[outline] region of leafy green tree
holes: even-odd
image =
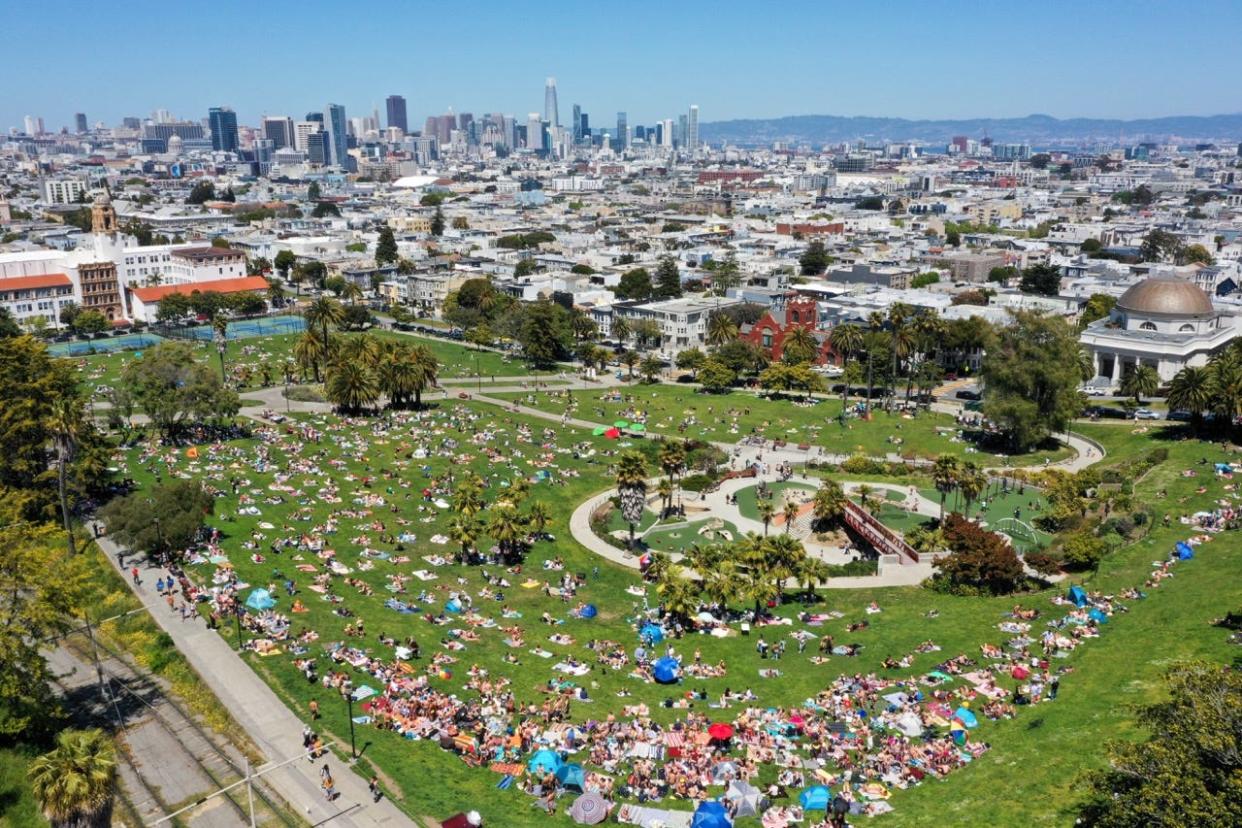
[[[1080,314],[1079,323],[1080,327],[1084,329],[1092,322],[1109,317],[1116,303],[1116,297],[1106,294],[1097,293],[1090,296],[1084,306]]]
[[[321,198],[322,194],[321,186],[318,181],[311,181],[307,190],[307,200],[314,202]]]
[[[74,316],[72,326],[75,331],[80,334],[93,334],[100,333],[109,329],[110,323],[106,317],[99,311],[86,309],[81,311]]]
[[[825,390],[823,377],[811,370],[809,363],[792,364],[781,362],[772,364],[759,375],[759,383],[764,389],[777,392],[802,392],[807,393]]]
[[[310,260],[299,264],[294,269],[294,280],[298,282],[305,281],[318,288],[322,288],[327,276],[327,267],[323,262],[316,260]]]
[[[716,266],[711,272],[711,280],[712,292],[719,296],[724,296],[730,290],[738,286],[742,280],[740,267],[734,254],[731,250],[723,259],[716,262]]]
[[[712,393],[722,393],[728,390],[737,380],[737,373],[714,356],[706,360],[698,374],[698,380],[703,390]]]
[[[216,196],[214,185],[212,181],[205,179],[200,179],[193,186],[186,200],[186,204],[197,205],[201,205],[208,201],[214,200]]]
[[[1202,244],[1193,244],[1188,246],[1184,249],[1180,258],[1184,263],[1189,264],[1200,263],[1198,264],[1211,265],[1214,263],[1214,259],[1210,252]]]
[[[58,708],[49,685],[52,673],[42,652],[45,641],[68,629],[84,603],[89,579],[85,558],[68,554],[60,529],[49,523],[34,523],[21,519],[20,504],[11,500],[0,506],[0,734],[29,736],[41,731],[50,724]]]
[[[319,201],[315,206],[311,214],[313,218],[320,219],[327,217],[340,217],[340,210],[336,203],[331,201]]]
[[[940,282],[940,274],[934,271],[928,271],[916,275],[910,282],[910,286],[915,289],[929,286]]]
[[[661,258],[659,265],[656,272],[654,294],[656,298],[664,299],[679,298],[682,294],[682,289],[680,271],[676,262],[672,257],[666,256]]]
[[[530,275],[536,272],[537,268],[537,264],[534,259],[526,258],[518,261],[514,268],[513,274],[515,278],[522,278]]]
[[[998,266],[990,269],[987,279],[988,283],[1001,283],[1018,276],[1018,271],[1016,267],[1010,266]]]
[[[11,312],[6,308],[0,308],[0,339],[7,338],[16,337],[21,335],[21,329]]]
[[[1076,823],[1087,828],[1131,828],[1137,826],[1195,826],[1199,828],[1228,828],[1242,824],[1242,793],[1238,790],[1242,772],[1242,672],[1218,664],[1195,662],[1177,664],[1169,670],[1161,700],[1138,710],[1138,724],[1152,736],[1147,742],[1117,741],[1107,745],[1108,766],[1091,774],[1088,780],[1090,793]]]
[[[591,266],[583,263],[577,263],[571,269],[571,273],[578,275],[593,275],[596,271]]]
[[[148,350],[125,366],[122,379],[139,410],[146,414],[164,439],[174,439],[188,422],[219,424],[234,418],[240,409],[240,400],[235,391],[224,387],[219,375],[205,364],[196,360],[194,351],[188,343],[177,341],[165,341]]]
[[[1144,261],[1154,262],[1176,260],[1183,249],[1183,245],[1179,237],[1172,233],[1155,227],[1147,233],[1140,247],[1140,255]]]
[[[617,287],[613,290],[617,298],[635,300],[645,300],[651,298],[653,289],[650,273],[643,267],[630,270],[623,274]]]
[[[438,202],[430,224],[430,232],[432,236],[437,237],[442,236],[445,228],[445,219],[441,208]]]
[[[984,414],[1001,428],[1015,451],[1024,451],[1046,439],[1051,433],[1061,431],[1081,412],[1083,401],[1078,389],[1081,380],[1077,332],[1063,319],[1033,311],[1014,312],[1012,323],[999,330],[995,347],[989,350],[983,362]]]
[[[820,481],[820,485],[814,496],[812,508],[812,515],[818,528],[822,530],[841,521],[846,508],[846,496],[840,484],[833,480],[825,478]]]
[[[689,348],[677,354],[675,366],[681,369],[690,371],[693,377],[697,377],[697,373],[703,366],[707,358],[703,351],[697,348]]]
[[[1073,571],[1092,570],[1097,568],[1106,551],[1106,546],[1104,541],[1087,531],[1080,531],[1072,534],[1066,539],[1062,548],[1062,561],[1066,568]]]
[[[647,383],[654,383],[663,367],[661,361],[653,356],[647,356],[642,361],[639,367],[640,372]]]
[[[45,816],[54,828],[108,828],[112,823],[113,801],[116,793],[118,765],[114,743],[102,730],[67,730],[58,733],[56,748],[50,752],[38,757],[30,764],[29,775],[33,793]]]
[[[1103,246],[1099,239],[1092,237],[1084,240],[1080,246],[1080,251],[1089,255],[1099,252]]]
[[[397,244],[391,227],[384,226],[380,231],[376,246],[375,255],[376,265],[380,267],[397,262],[399,255]]]
[[[1060,269],[1053,265],[1041,263],[1024,269],[1021,275],[1020,290],[1026,293],[1048,296],[1055,296],[1060,292],[1061,276]]]
[[[799,259],[802,276],[818,276],[823,274],[831,262],[831,258],[828,254],[822,241],[817,240],[810,243]]]
[[[172,555],[178,557],[193,546],[206,518],[212,514],[215,497],[197,480],[175,478],[155,485],[148,489],[136,491],[107,503],[100,511],[100,518],[107,526],[111,538],[135,551],[144,551],[159,555]]]
[[[572,348],[573,336],[568,312],[561,306],[545,299],[523,306],[519,337],[525,358],[536,366],[549,367],[560,361],[568,358]]]
[[[274,259],[274,266],[282,280],[289,280],[291,271],[297,262],[297,256],[288,250],[281,250],[276,255]]]

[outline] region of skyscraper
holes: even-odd
[[[678,119],[678,128],[675,137],[675,142],[678,147],[683,148],[687,145],[687,126],[688,118],[686,114],[681,114]]]
[[[309,162],[314,165],[327,166],[330,162],[328,157],[329,147],[328,133],[321,131],[315,131],[306,135],[306,150]]]
[[[328,103],[324,113],[324,121],[327,138],[326,164],[338,166],[344,171],[349,171],[349,163],[347,135],[348,129],[345,109],[343,105]]]
[[[628,135],[627,116],[626,112],[617,112],[617,132],[614,141],[614,148],[620,151],[628,147]]]
[[[391,95],[386,99],[387,111],[387,126],[390,128],[398,128],[404,133],[408,132],[406,101],[403,96],[395,95]]]
[[[526,144],[527,148],[537,151],[541,151],[544,149],[543,138],[543,128],[539,113],[534,112],[528,114],[527,129],[527,137]]]
[[[696,105],[691,105],[689,109],[687,132],[687,147],[691,153],[697,151],[699,144],[699,107]]]
[[[271,141],[274,150],[294,146],[294,125],[292,119],[287,116],[265,116],[262,120],[262,130],[263,138]]]
[[[26,115],[24,119],[24,130],[26,135],[41,135],[44,131],[44,125],[42,117]]]
[[[548,122],[552,126],[559,126],[559,118],[557,98],[556,80],[555,77],[547,77],[545,85],[545,93],[544,116],[543,120]]]
[[[238,131],[236,114],[232,109],[225,107],[214,107],[209,110],[209,128],[211,132],[212,147],[214,151],[222,151],[229,152],[236,151],[239,145]]]
[[[573,142],[576,144],[580,142],[582,138],[582,115],[580,105],[575,103],[572,107],[572,121],[571,126]]]
[[[86,114],[82,113],[75,113],[75,128],[77,133],[85,133],[89,131]]]

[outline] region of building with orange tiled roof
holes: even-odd
[[[194,292],[230,294],[248,292],[267,294],[269,283],[263,276],[245,276],[238,278],[230,278],[186,284],[172,284],[144,287],[134,287],[129,290],[131,316],[136,321],[155,322],[159,302],[168,295],[180,293],[188,296]]]

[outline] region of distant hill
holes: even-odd
[[[1136,143],[1143,141],[1242,141],[1242,113],[1205,116],[1177,116],[1132,120],[1106,119],[1058,119],[1047,115],[1035,114],[1021,118],[946,120],[913,120],[898,118],[815,115],[789,116],[771,119],[745,119],[702,123],[700,129],[703,140],[714,142],[726,141],[744,145],[763,145],[779,140],[817,144],[859,140],[946,143],[954,136],[963,135],[977,139],[987,136],[999,142],[1023,142],[1041,146],[1087,142]]]

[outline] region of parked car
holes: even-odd
[[[1081,392],[1090,397],[1103,397],[1108,395],[1108,389],[1100,386],[1087,386],[1080,389]]]
[[[974,401],[981,400],[982,395],[978,388],[966,388],[957,391],[956,394],[957,398],[964,400]]]
[[[1163,417],[1160,413],[1150,409],[1144,408],[1139,408],[1134,411],[1134,419],[1149,420],[1158,420]]]

